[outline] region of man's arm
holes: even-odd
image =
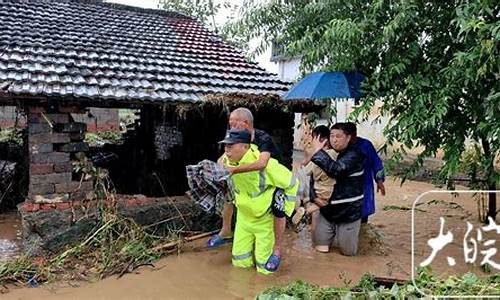
[[[385,179],[384,168],[383,163],[376,150],[372,143],[370,141],[366,141],[368,142],[368,156],[367,158],[369,162],[371,170],[373,171],[373,175],[375,179],[376,182],[383,182]]]
[[[232,174],[236,174],[241,173],[253,171],[258,171],[262,170],[266,168],[268,163],[271,156],[271,152],[260,152],[259,159],[255,162],[247,165],[230,168],[229,169]]]
[[[383,163],[375,148],[372,143],[368,140],[368,158],[371,169],[373,172],[374,179],[376,183],[377,187],[377,192],[380,192],[384,197],[386,193],[384,184],[385,178],[384,168]]]
[[[266,174],[270,181],[268,184],[284,190],[284,192],[287,197],[291,197],[295,198],[297,194],[299,186],[299,180],[294,176],[292,172],[282,165],[276,161],[271,162],[273,165],[271,169],[266,169]]]
[[[314,149],[309,149],[305,151],[304,152],[304,159],[302,163],[303,166],[310,164],[312,156],[318,151]]]
[[[320,150],[314,154],[311,160],[313,162],[325,172],[329,177],[334,178],[346,173],[356,164],[359,162],[360,157],[353,151],[347,153],[340,159],[336,161],[331,158],[326,151]]]

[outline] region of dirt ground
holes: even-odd
[[[359,254],[354,257],[344,257],[335,250],[327,255],[313,252],[307,228],[298,233],[289,230],[286,235],[284,257],[278,273],[270,276],[257,275],[254,269],[244,270],[233,268],[231,264],[230,246],[225,246],[215,250],[204,249],[205,239],[185,246],[182,254],[169,256],[155,263],[156,268],[143,267],[134,274],[129,274],[119,279],[114,277],[93,283],[59,283],[46,285],[38,288],[10,288],[8,293],[1,295],[1,299],[184,299],[252,299],[257,294],[268,287],[301,279],[322,286],[340,286],[357,282],[364,273],[371,273],[377,276],[405,279],[411,279],[411,211],[407,210],[420,194],[437,188],[427,183],[410,181],[401,186],[393,177],[386,181],[387,193],[385,197],[377,196],[377,213],[370,220],[370,225],[362,228]],[[456,197],[449,194],[428,194],[420,199],[415,219],[415,261],[417,265],[430,255],[431,249],[427,244],[427,240],[437,236],[439,229],[439,217],[443,216],[445,220],[444,234],[450,229],[454,236],[452,243],[446,246],[435,258],[431,265],[436,274],[455,274],[470,271],[481,274],[479,263],[483,256],[479,253],[476,265],[464,264],[463,240],[468,221],[478,228],[479,224],[476,203],[471,194],[461,194]],[[447,256],[453,257],[456,261],[455,267],[448,267]],[[500,263],[500,255],[498,254],[491,259]],[[493,232],[492,239],[498,240],[498,235]]]

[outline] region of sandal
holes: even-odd
[[[278,256],[274,254],[272,254],[269,258],[265,265],[265,269],[270,272],[276,272],[279,267],[281,260],[280,256]]]
[[[211,249],[214,248],[218,247],[225,244],[230,243],[232,242],[232,238],[224,238],[218,234],[214,234],[207,242],[207,248]]]

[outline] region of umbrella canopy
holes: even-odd
[[[359,98],[363,95],[360,89],[361,83],[364,77],[360,72],[316,72],[309,74],[291,88],[284,97],[285,100],[304,99],[320,99],[343,98]]]

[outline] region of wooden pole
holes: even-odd
[[[184,239],[181,239],[163,244],[155,247],[152,249],[155,251],[172,248],[177,246],[182,242],[191,242],[199,239],[204,238],[219,232],[219,230],[213,230],[215,231],[207,232],[188,237]]]

